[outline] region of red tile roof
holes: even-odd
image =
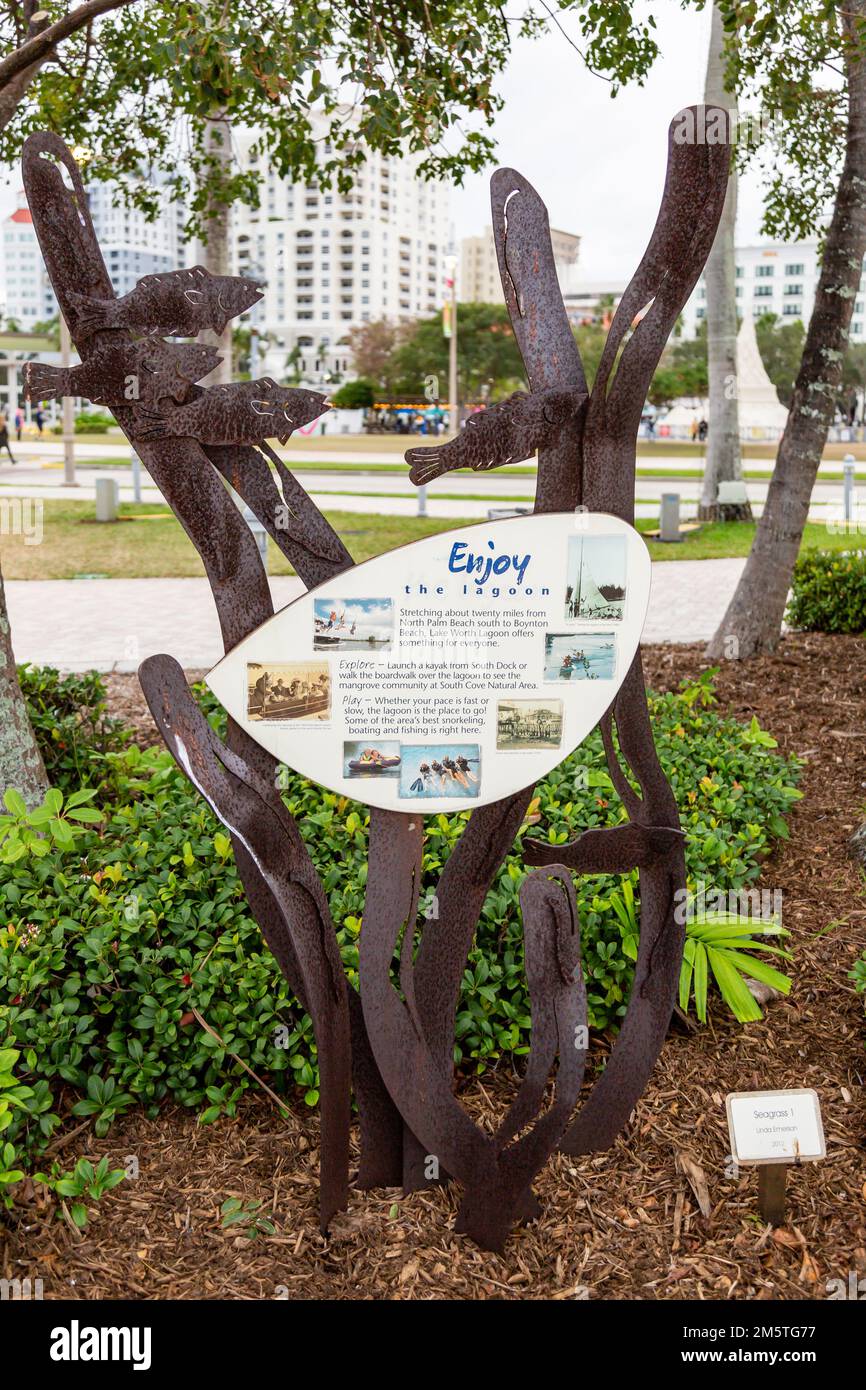
[[[32,223],[32,216],[28,208],[20,208],[14,212],[8,220],[19,223]]]

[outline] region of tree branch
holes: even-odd
[[[26,69],[46,58],[57,45],[86,25],[95,17],[135,2],[133,0],[86,0],[86,2],[31,38],[0,62],[0,89]]]

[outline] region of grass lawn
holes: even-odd
[[[647,543],[653,560],[670,561],[693,559],[697,560],[746,556],[750,550],[755,530],[755,523],[743,522],[705,524],[700,530],[688,533],[682,543],[662,543],[649,539]],[[805,527],[801,550],[818,548],[838,550],[866,548],[866,535],[853,534],[849,536],[829,533],[823,524],[809,522]],[[637,530],[644,532],[657,529],[657,522],[648,518],[637,520]]]
[[[0,540],[0,558],[4,579],[68,579],[84,573],[113,578],[178,577],[201,577],[205,573],[197,552],[167,506],[121,504],[121,516],[141,519],[98,524],[93,521],[93,503],[46,500],[44,506],[43,538],[41,544],[26,544],[24,535],[3,534]],[[326,516],[344,540],[355,561],[361,561],[414,540],[460,524],[460,520],[386,516],[329,510]],[[269,572],[276,575],[294,573],[272,541],[269,547]]]
[[[85,573],[114,578],[199,577],[204,571],[196,551],[168,508],[144,504],[122,504],[121,516],[140,519],[108,524],[94,523],[92,503],[45,500],[42,543],[27,545],[23,534],[4,534],[0,543],[0,559],[5,579],[68,579]],[[419,518],[334,511],[325,513],[357,562],[409,542],[474,521],[455,518]],[[750,548],[755,526],[749,523],[711,524],[691,533],[681,544],[648,543],[653,558],[664,561],[745,556]],[[866,537],[831,535],[821,524],[809,523],[804,536],[804,548],[866,548]],[[269,566],[272,575],[293,573],[286,560],[271,542]],[[644,533],[655,528],[653,519],[641,519],[637,528]]]

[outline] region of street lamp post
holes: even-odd
[[[64,486],[73,487],[78,485],[75,472],[74,411],[74,402],[72,396],[66,395],[62,397],[62,434],[64,450]],[[64,316],[60,314],[60,339],[62,368],[69,369],[71,362],[71,336]]]
[[[457,305],[456,274],[457,260],[456,256],[450,256],[447,263],[449,275],[446,283],[450,290],[450,309],[449,324],[450,330],[449,353],[449,423],[452,434],[459,435],[460,415],[458,400],[457,355]]]

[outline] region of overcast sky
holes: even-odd
[[[556,30],[535,41],[517,41],[509,68],[498,84],[506,105],[495,126],[499,162],[516,167],[535,185],[547,204],[552,226],[581,235],[578,280],[629,280],[650,235],[663,186],[666,158],[666,133],[670,119],[682,106],[702,100],[710,17],[709,10],[680,9],[679,0],[656,0],[650,7],[655,17],[661,54],[644,87],[631,86],[611,100],[609,83],[589,73],[565,37]],[[479,232],[489,221],[489,173],[469,177],[464,188],[453,191],[452,214],[457,238]],[[740,244],[760,240],[761,199],[757,179],[748,175],[740,181],[737,239]],[[0,172],[0,219],[13,210],[21,173]],[[577,38],[577,19],[565,13],[560,21]]]
[[[679,108],[702,100],[711,12],[680,9],[677,0],[657,0],[652,6],[661,54],[644,87],[627,87],[611,100],[609,83],[590,74],[566,38],[556,31],[537,40],[517,42],[509,69],[498,85],[506,103],[495,128],[498,161],[518,169],[532,182],[547,203],[552,226],[581,235],[579,280],[629,279],[634,270],[654,225],[664,180],[668,123]],[[453,195],[452,206],[457,238],[476,233],[489,222],[489,174],[472,176]],[[760,240],[761,202],[758,180],[748,174],[740,183],[737,239],[740,244]],[[579,32],[575,18],[565,14],[560,22],[577,39]]]

